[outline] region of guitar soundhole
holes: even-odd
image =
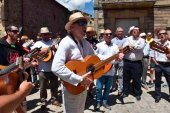
[[[77,71],[75,70],[72,71],[76,74],[77,74]]]
[[[89,65],[87,68],[86,72],[87,72],[91,71],[92,73],[96,70],[95,69],[93,65]]]

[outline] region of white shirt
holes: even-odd
[[[165,53],[161,53],[152,49],[151,48],[150,55],[148,56],[153,57],[157,60],[155,61],[162,62],[170,62],[170,60],[167,58]],[[167,45],[165,46],[168,47],[170,50],[170,41],[166,41],[163,46]]]
[[[45,62],[40,60],[37,62],[39,62],[38,69],[38,71],[49,72],[51,72],[51,69],[52,61]],[[48,42],[41,40],[39,41],[37,41],[31,48],[31,50],[37,47],[40,48],[38,47],[46,48],[50,47],[52,45],[53,41],[52,40],[46,41]]]
[[[131,46],[129,45],[134,46],[135,50],[133,51],[131,51],[126,54],[125,54],[124,58],[132,61],[142,60],[143,56],[143,49],[145,45],[145,40],[144,39],[139,37],[136,39],[133,38],[133,36],[129,36],[131,37],[126,38],[126,40],[124,44],[123,43],[123,47],[129,46]]]
[[[105,41],[103,41],[101,42],[96,45],[97,47],[96,52],[95,50],[95,54],[101,59],[99,60],[104,60],[118,53],[119,51],[119,49],[117,45],[112,43],[108,46]],[[114,64],[111,69],[106,73],[103,75],[106,75],[113,76],[115,72],[115,69]],[[114,59],[113,61],[110,63],[114,63]]]
[[[94,53],[93,49],[92,49],[90,44],[84,39],[82,39],[82,41],[83,47],[78,44],[75,43],[73,39],[69,36],[66,36],[66,37],[62,39],[60,43],[57,51],[54,57],[52,65],[52,70],[54,74],[58,76],[63,80],[67,82],[76,86],[77,85],[82,81],[82,77],[81,76],[76,74],[68,69],[65,65],[68,61],[73,60],[83,60],[85,56],[89,55],[93,55]]]

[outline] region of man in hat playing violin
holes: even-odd
[[[92,82],[93,81],[86,77],[92,72],[82,73],[82,75],[81,76],[73,72],[69,69],[67,68],[65,64],[69,61],[72,60],[82,60],[88,55],[93,55],[94,53],[93,49],[84,37],[86,34],[86,28],[88,20],[81,12],[77,12],[70,15],[69,20],[65,26],[66,31],[67,29],[68,35],[62,39],[60,43],[57,51],[54,57],[54,59],[52,65],[52,70],[56,76],[58,76],[64,81],[74,86],[78,86],[80,85],[83,87],[87,88]],[[63,98],[64,112],[67,113],[83,113],[84,111],[85,103],[87,94],[87,90],[85,90],[79,94],[74,95],[68,91],[64,85],[63,87]]]
[[[39,75],[40,89],[41,108],[45,108],[47,104],[47,86],[50,79],[51,98],[51,103],[52,105],[61,106],[59,102],[55,99],[57,99],[58,87],[58,77],[53,74],[51,70],[52,60],[53,59],[45,60],[44,62],[44,58],[49,57],[47,56],[51,53],[48,52],[51,52],[51,47],[53,43],[54,42],[50,39],[51,37],[51,33],[48,28],[49,27],[42,27],[40,30],[40,35],[42,39],[42,40],[36,42],[31,48],[32,49],[36,48],[37,47],[42,47],[41,50],[41,51],[37,58],[39,63],[38,68]]]

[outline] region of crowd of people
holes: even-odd
[[[124,37],[124,29],[118,26],[114,34],[111,29],[106,28],[99,31],[99,38],[97,38],[97,31],[91,26],[87,26],[89,19],[80,12],[74,12],[69,18],[65,26],[67,34],[64,38],[59,37],[56,39],[52,38],[52,33],[47,26],[40,28],[39,36],[36,42],[24,35],[19,39],[19,31],[17,27],[13,25],[6,27],[6,36],[1,38],[0,43],[0,65],[2,66],[0,72],[0,80],[5,81],[5,77],[11,80],[13,84],[9,83],[6,90],[0,88],[0,112],[5,113],[9,113],[16,110],[18,113],[27,111],[22,102],[26,102],[26,97],[31,91],[39,80],[41,109],[47,108],[47,87],[50,86],[51,95],[50,104],[61,107],[61,104],[58,100],[58,96],[59,80],[62,80],[62,106],[65,113],[83,113],[87,97],[96,99],[96,104],[94,108],[95,111],[99,111],[101,106],[105,107],[107,109],[111,110],[108,101],[110,92],[118,90],[118,95],[121,99],[123,104],[125,98],[127,98],[130,93],[132,93],[130,89],[133,89],[133,94],[137,101],[141,101],[142,87],[147,90],[149,88],[155,86],[155,102],[158,103],[161,99],[161,80],[162,76],[165,76],[170,92],[170,42],[168,34],[165,29],[158,29],[154,38],[153,32],[148,31],[147,33],[141,32],[141,29],[137,26],[133,26],[129,28],[128,35]],[[18,58],[22,58],[21,63],[16,62]],[[15,78],[10,78],[10,74],[15,75]],[[147,76],[148,74],[151,80],[147,81]],[[95,94],[91,91],[95,88]],[[21,80],[20,75],[24,76]],[[168,97],[170,102],[170,93]],[[4,74],[3,70],[7,70]],[[25,67],[29,64],[28,68]]]

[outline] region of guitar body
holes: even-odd
[[[76,61],[70,61],[67,63],[66,64],[67,68],[68,68],[75,73],[81,76],[82,75],[88,72],[88,67],[89,67],[101,61],[100,60],[97,56],[88,56],[86,57],[85,57],[84,61],[74,60]],[[67,82],[63,81],[63,84],[70,93],[75,95],[79,94],[85,90],[87,90],[82,86],[81,85],[75,86]],[[97,79],[101,77],[104,71],[104,68],[102,68],[96,71],[92,74],[89,76],[87,77],[92,80]]]
[[[14,93],[17,89],[17,84],[19,80],[19,76],[18,73],[17,73],[14,71],[12,72],[2,76],[0,76],[0,95],[6,94],[10,94]]]
[[[100,78],[102,75],[110,70],[112,66],[112,64],[110,64],[111,61],[118,58],[119,54],[120,53],[117,53],[106,59],[101,61],[98,56],[94,55],[90,55],[85,57],[83,61],[75,60],[70,61],[66,63],[66,67],[76,74],[81,76],[82,75],[92,70],[92,74],[87,77],[92,80]],[[79,94],[85,90],[87,90],[82,86],[81,85],[75,86],[67,82],[63,81],[63,85],[65,86],[68,91],[69,92],[74,95],[75,95]],[[124,53],[124,54],[128,52],[129,52],[130,49],[129,46],[126,46],[126,47],[122,49],[122,53]]]
[[[45,62],[46,62],[50,61],[53,57],[53,52],[50,50],[52,49],[48,50],[47,49],[48,53],[46,55],[46,57],[42,60]],[[42,49],[46,49],[48,48],[44,48]]]

